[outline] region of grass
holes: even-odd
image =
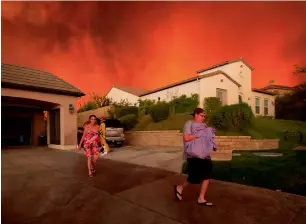
[[[282,133],[286,131],[298,131],[296,130],[305,131],[306,129],[306,122],[289,120],[271,120],[263,118],[255,118],[252,122],[251,126],[248,130],[249,135],[256,139],[269,138],[281,138]]]
[[[248,135],[253,136],[251,137],[255,139],[276,138],[281,138],[282,133],[287,130],[289,131],[302,130],[300,131],[306,130],[306,122],[286,120],[275,120],[263,118],[255,118],[252,122],[251,126],[250,126],[245,133],[237,132],[233,132],[218,130],[216,134],[219,136],[235,136]],[[176,114],[171,116],[167,119],[156,123],[153,121],[150,115],[146,115],[140,118],[136,126],[132,131],[141,131],[164,130],[178,130],[182,131],[183,128],[186,121],[193,118],[188,114]]]
[[[214,161],[214,168],[213,175],[214,179],[238,183],[241,184],[266,188],[274,190],[280,190],[284,192],[292,193],[306,196],[306,151],[295,151],[290,147],[287,149],[272,150],[275,152],[283,153],[283,157],[260,157],[251,154],[256,151],[237,151],[242,155],[236,157],[234,156],[232,161],[228,162],[220,162]]]

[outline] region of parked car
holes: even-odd
[[[107,119],[104,121],[106,128],[106,140],[108,144],[114,144],[118,146],[121,146],[125,140],[123,124],[122,126],[121,122],[117,119]]]
[[[125,141],[124,130],[123,126],[119,120],[117,119],[107,119],[104,121],[106,128],[106,140],[108,144],[114,144],[118,146],[122,146],[123,142]],[[78,130],[78,144],[79,144],[83,134],[84,129],[82,128],[84,127],[79,127]]]

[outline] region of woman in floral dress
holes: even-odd
[[[97,117],[94,115],[90,115],[89,117],[89,121],[84,128],[84,132],[78,148],[78,150],[80,150],[83,143],[84,143],[84,147],[85,149],[84,154],[88,159],[88,172],[89,177],[93,177],[93,174],[95,174],[95,165],[99,157],[99,126]]]

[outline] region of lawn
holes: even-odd
[[[275,138],[281,138],[284,131],[293,131],[300,130],[305,132],[306,128],[306,122],[286,120],[275,120],[263,118],[254,118],[250,126],[245,133],[237,132],[233,132],[218,130],[216,134],[219,136],[236,136],[247,135],[251,136],[256,139]],[[141,131],[164,130],[178,130],[182,131],[183,128],[186,121],[193,118],[188,114],[176,114],[171,116],[167,119],[159,122],[154,123],[150,115],[146,115],[140,118],[136,126],[132,131]]]
[[[287,149],[272,150],[275,152],[283,153],[283,157],[261,157],[253,155],[254,151],[237,151],[237,153],[241,153],[241,156],[234,156],[231,162],[214,162],[214,170],[213,175],[215,179],[237,183],[246,185],[262,187],[274,190],[280,190],[284,192],[292,193],[306,196],[306,151],[295,151],[287,144]]]

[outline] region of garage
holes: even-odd
[[[85,95],[81,91],[67,82],[48,72],[2,63],[1,68],[1,126],[2,131],[1,136],[2,147],[19,146],[28,146],[47,145],[51,148],[64,149],[75,149],[77,144],[77,125],[76,100],[80,97]]]

